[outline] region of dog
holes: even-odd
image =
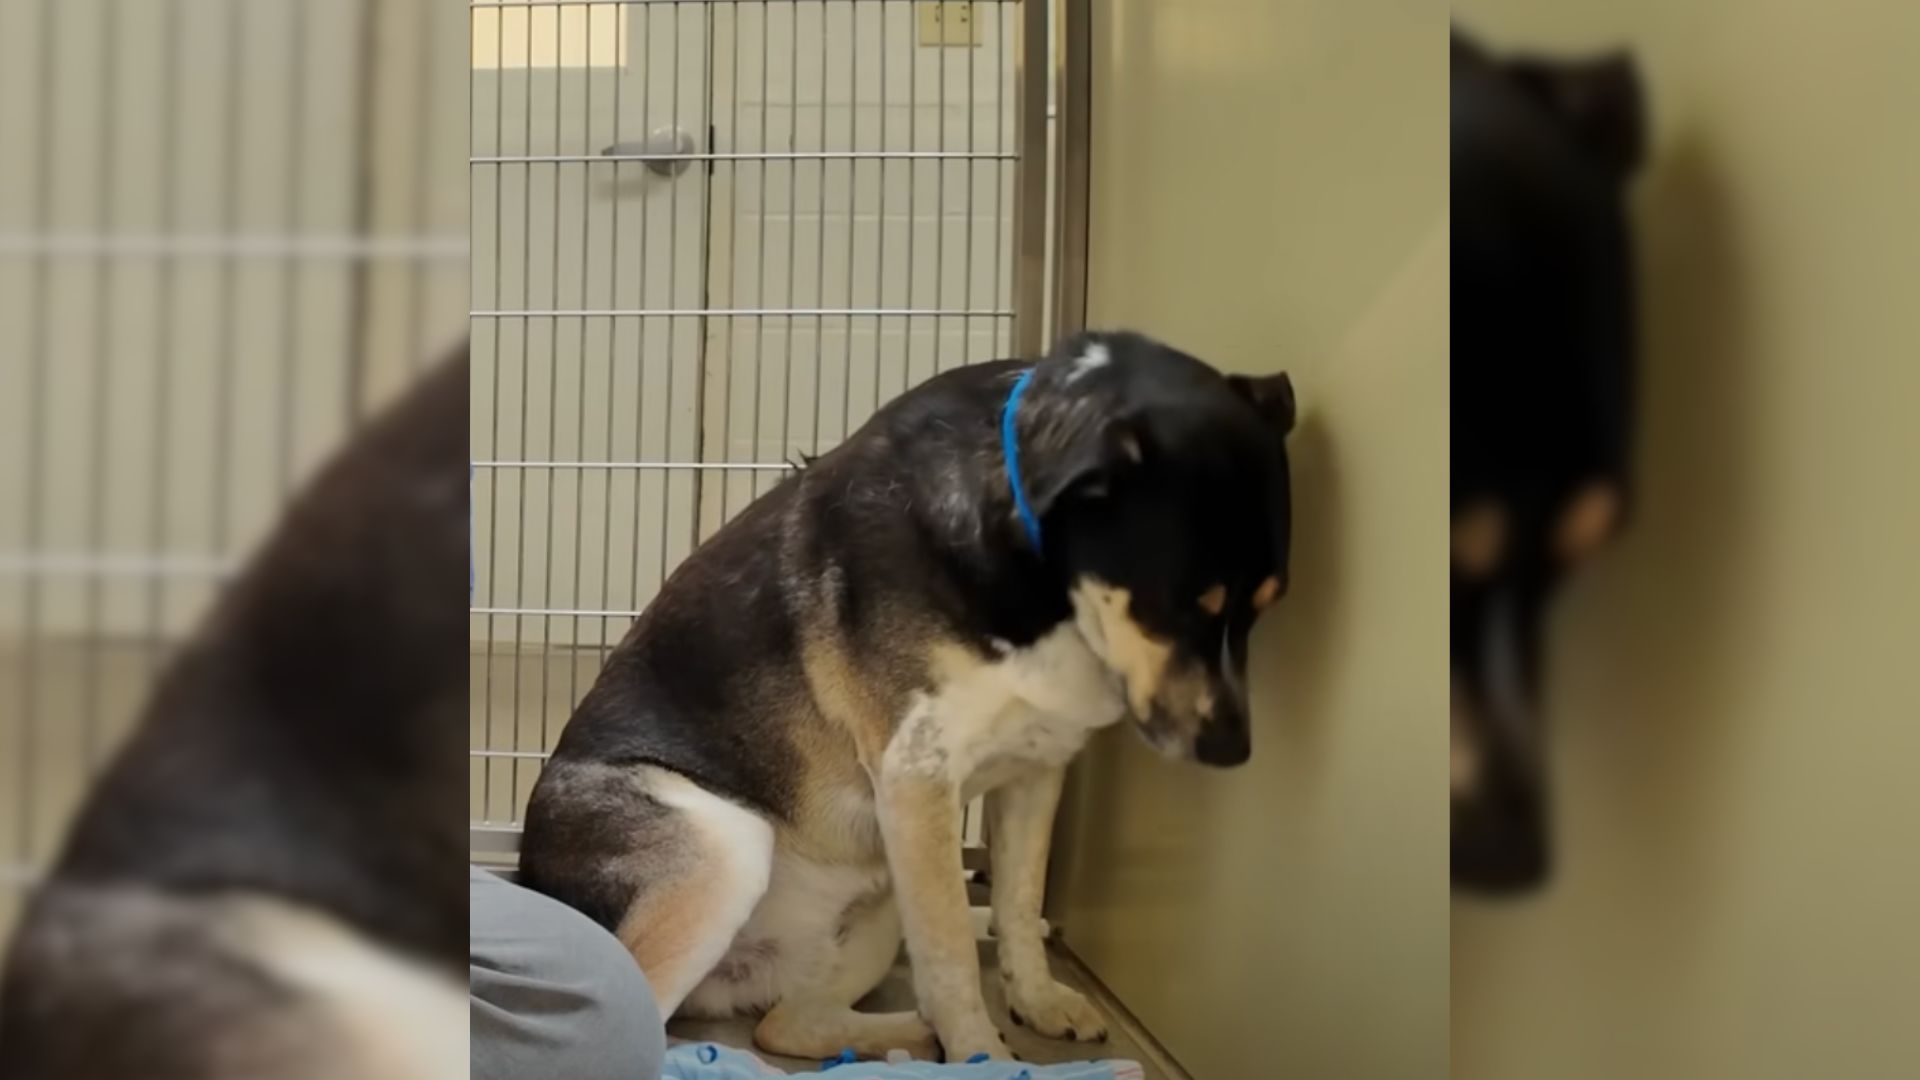
[[[1506,895],[1536,889],[1551,875],[1550,798],[1538,704],[1545,614],[1560,582],[1602,548],[1624,522],[1629,503],[1635,337],[1634,279],[1627,193],[1645,153],[1645,106],[1637,68],[1625,53],[1578,61],[1496,58],[1456,33],[1451,44],[1452,383],[1451,404],[1451,876],[1456,888]]]
[[[1126,719],[1161,753],[1224,768],[1248,759],[1247,637],[1258,614],[1286,593],[1291,504],[1286,443],[1296,407],[1288,376],[1225,377],[1198,359],[1131,332],[1071,337],[1038,363],[996,361],[945,372],[892,401],[843,443],[761,497],[692,554],[633,625],[570,720],[529,799],[521,861],[524,882],[581,910],[618,935],[650,979],[664,1015],[724,1016],[763,1011],[754,1039],[766,1051],[816,1059],[840,1053],[1010,1057],[985,1005],[962,871],[961,807],[985,792],[991,840],[991,896],[1007,999],[1015,1017],[1045,1036],[1094,1041],[1106,1035],[1099,1011],[1049,974],[1040,911],[1050,836],[1065,766],[1093,731]],[[852,1008],[893,966],[904,932],[919,1011],[868,1015]]]
[[[466,561],[468,366],[463,348],[366,429],[313,480],[163,675],[135,730],[91,790],[47,879],[30,899],[0,976],[0,1078],[7,1080],[271,1080],[464,1078],[468,1074],[464,799],[467,672],[461,578]]]

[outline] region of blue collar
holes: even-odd
[[[1004,458],[1015,507],[1036,555],[1042,551],[1040,522],[1028,498],[1020,467],[1015,420],[1020,399],[1032,380],[1035,368],[1028,368],[1018,378],[1011,389],[1001,415],[1001,439]]]

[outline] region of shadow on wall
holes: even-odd
[[[1326,730],[1334,712],[1328,705],[1337,656],[1342,655],[1347,628],[1345,616],[1351,605],[1341,601],[1348,574],[1344,561],[1344,521],[1341,513],[1339,459],[1325,413],[1308,403],[1289,442],[1294,523],[1289,594],[1254,638],[1249,676],[1251,692],[1274,705],[1253,708],[1256,725],[1263,716],[1278,719],[1254,730],[1254,751],[1280,752],[1299,762],[1295,777],[1310,784],[1325,778],[1325,770],[1315,767],[1324,755]]]
[[[1537,903],[1605,913],[1609,925],[1634,926],[1639,937],[1655,939],[1620,954],[1628,965],[1649,954],[1667,956],[1675,978],[1686,978],[1720,881],[1708,832],[1722,815],[1711,806],[1712,778],[1738,734],[1724,723],[1751,659],[1729,650],[1730,629],[1744,619],[1754,573],[1742,564],[1762,479],[1752,475],[1755,404],[1745,361],[1754,299],[1743,265],[1737,209],[1722,187],[1711,143],[1685,135],[1657,153],[1635,203],[1640,275],[1641,345],[1634,507],[1618,548],[1572,582],[1553,615],[1544,710],[1557,730],[1553,742],[1562,806],[1592,808],[1560,815],[1563,873],[1545,896],[1522,907],[1456,901],[1451,986],[1456,1017],[1483,1013],[1514,990],[1501,959],[1541,947],[1561,950],[1565,966],[1612,962],[1602,947],[1578,940],[1546,941],[1524,930]],[[1483,1064],[1491,1048],[1455,1045],[1454,1067]],[[1454,1032],[1497,1032],[1499,1022],[1456,1022]]]

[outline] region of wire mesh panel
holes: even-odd
[[[516,829],[540,764],[609,650],[690,550],[781,479],[797,456],[829,450],[888,400],[943,369],[1013,353],[1017,320],[1041,318],[1016,285],[1021,237],[1044,228],[1038,204],[1016,225],[1021,164],[1044,170],[1044,157],[1022,152],[1019,102],[1025,87],[1044,95],[1045,80],[1023,78],[1022,52],[1045,5],[1004,2],[941,5],[892,0],[472,0],[473,110],[475,567],[471,817],[480,829]]]
[[[422,359],[458,335],[466,251],[458,128],[445,121],[460,105],[458,8],[426,0],[0,0],[0,177],[0,930],[9,922],[18,889],[43,866],[92,773],[135,717],[157,670],[302,479],[367,413],[403,388]]]

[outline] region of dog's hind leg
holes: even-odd
[[[616,931],[649,980],[663,1017],[671,1017],[688,995],[722,958],[766,891],[772,866],[774,830],[764,818],[665,769],[647,768],[643,779],[648,795],[671,811],[670,820],[653,825],[648,842],[656,847],[657,869],[634,896]]]
[[[816,965],[796,963],[780,978],[785,992],[756,1028],[754,1040],[764,1051],[798,1057],[826,1059],[850,1047],[860,1057],[879,1058],[895,1048],[922,1059],[934,1059],[938,1046],[931,1027],[916,1012],[864,1013],[852,1006],[880,983],[898,957],[902,936],[899,913],[890,894],[847,910],[839,936],[829,933],[817,939],[821,947],[817,968],[823,977],[815,980],[793,977]]]

